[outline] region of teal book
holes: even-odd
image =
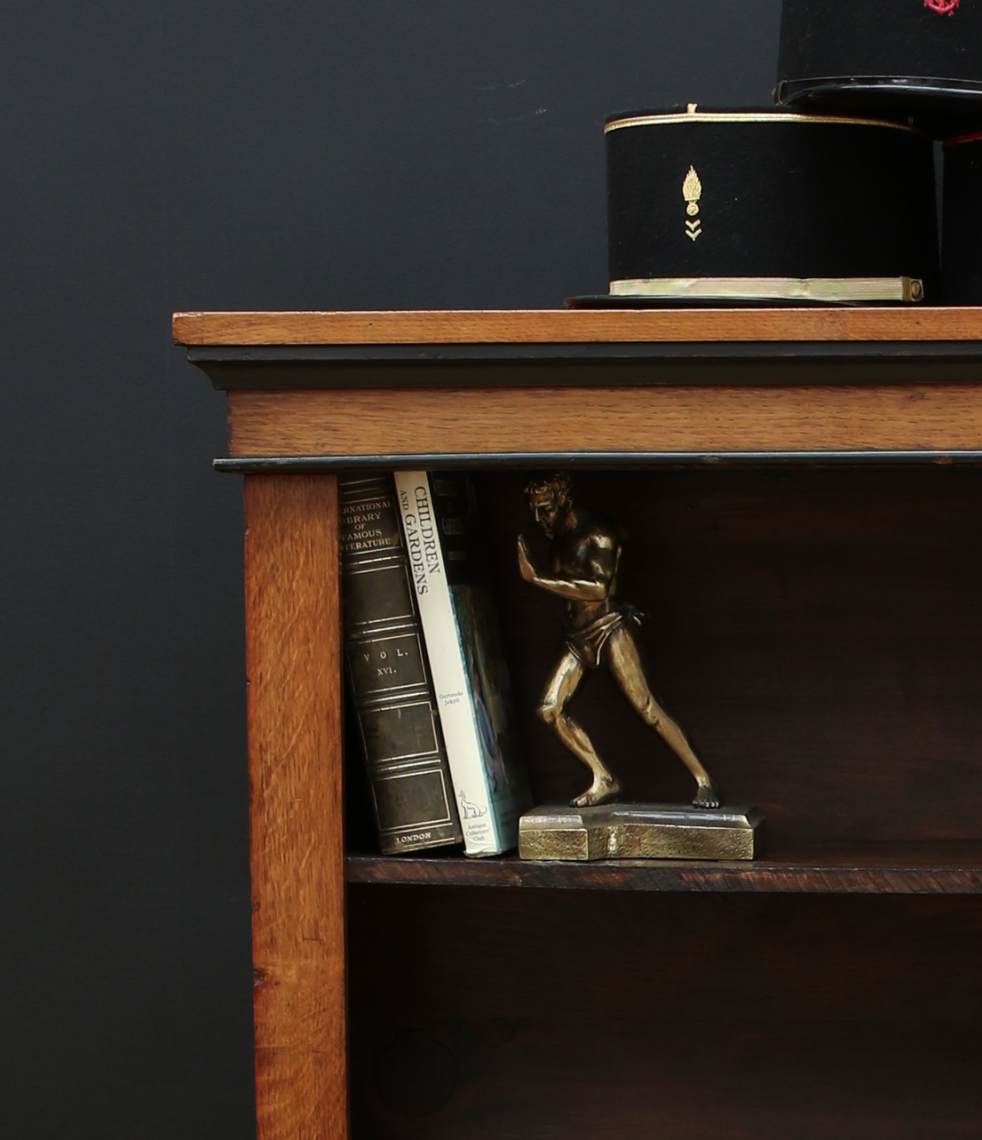
[[[497,855],[517,846],[519,816],[532,805],[527,778],[516,745],[508,672],[485,561],[473,485],[466,476],[414,470],[395,472],[395,482],[410,564],[410,570],[439,711],[467,856]]]

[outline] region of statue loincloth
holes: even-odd
[[[642,614],[633,606],[625,602],[609,612],[602,614],[587,625],[578,628],[565,624],[564,629],[567,649],[587,668],[596,669],[601,663],[604,646],[613,632],[628,622],[640,625]]]

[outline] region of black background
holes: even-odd
[[[7,0],[0,9],[0,415],[3,437],[0,735],[0,1135],[21,1138],[249,1137],[253,1134],[247,798],[245,758],[241,557],[241,479],[212,473],[209,460],[224,451],[223,399],[170,342],[170,312],[177,308],[542,307],[606,288],[602,120],[612,112],[693,100],[720,107],[768,103],[776,66],[780,0],[588,3],[581,0],[336,4],[298,0],[142,4],[127,0]]]

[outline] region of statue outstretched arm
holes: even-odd
[[[524,537],[518,536],[518,560],[520,573],[524,580],[542,589],[568,600],[577,601],[602,601],[608,596],[613,576],[606,580],[569,579],[540,575],[533,566]]]

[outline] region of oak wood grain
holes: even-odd
[[[783,341],[883,341],[976,340],[982,338],[982,309],[971,307],[917,307],[903,308],[653,309],[412,311],[208,312],[174,312],[171,323],[175,342],[190,345],[411,344],[640,342]]]
[[[323,475],[287,478],[256,476],[245,479],[246,654],[248,699],[257,1114],[259,1140],[341,1140],[347,1135],[345,987],[344,878],[336,477]]]
[[[894,449],[954,450],[982,448],[982,384],[939,384],[935,385],[754,387],[743,386],[556,389],[485,389],[232,391],[228,396],[230,455],[238,457],[252,456],[488,453],[499,452],[642,452]]]

